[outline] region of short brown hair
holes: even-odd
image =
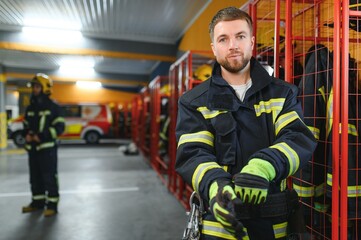
[[[241,20],[245,20],[248,24],[250,28],[251,33],[252,35],[253,29],[253,23],[251,18],[248,13],[245,12],[236,7],[228,7],[218,11],[211,21],[209,25],[209,32],[212,42],[213,42],[214,33],[214,29],[217,23],[224,21]]]

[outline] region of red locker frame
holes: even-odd
[[[181,177],[175,172],[175,166],[177,145],[175,136],[175,132],[177,117],[178,106],[177,106],[179,97],[186,91],[191,89],[201,82],[193,77],[193,72],[200,66],[204,64],[213,64],[213,54],[209,51],[187,51],[170,67],[169,76],[171,95],[169,104],[170,110],[169,150],[169,154],[170,162],[169,166],[170,170],[169,179],[169,189],[181,203],[185,208],[189,209],[189,198],[193,190],[189,185],[185,183]]]

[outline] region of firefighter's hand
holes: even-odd
[[[264,160],[260,159],[251,159],[248,164],[242,169],[240,173],[236,174],[234,177],[235,190],[236,194],[244,203],[255,204],[265,203],[268,194],[269,182],[274,179],[275,175],[275,170],[273,166],[268,162]]]
[[[28,143],[32,142],[33,140],[33,135],[29,134],[28,133],[25,137],[25,141]]]
[[[216,181],[211,184],[209,191],[209,196],[210,200],[209,204],[211,212],[218,222],[222,224],[225,229],[238,239],[242,238],[245,234],[242,223],[237,220],[235,216],[235,208],[236,208],[243,203],[237,198],[235,193],[232,187],[226,182]]]
[[[38,135],[36,134],[34,135],[33,136],[33,141],[39,143],[40,141],[40,139]]]

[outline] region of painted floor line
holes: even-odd
[[[59,191],[60,193],[60,195],[65,194],[80,194],[99,193],[109,193],[124,192],[139,191],[139,188],[137,187],[126,187],[125,188],[121,188],[101,189],[91,189],[71,190],[67,190]],[[32,194],[29,192],[21,192],[17,193],[0,193],[0,198],[11,197],[25,196],[29,196]]]

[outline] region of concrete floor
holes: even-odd
[[[135,156],[126,156],[118,149],[121,144],[128,144],[127,140],[116,143],[105,143],[94,146],[82,144],[62,144],[59,149],[59,159],[58,163],[60,190],[61,197],[59,205],[59,214],[51,218],[44,218],[40,212],[28,214],[21,214],[21,207],[30,202],[29,180],[27,157],[26,152],[21,149],[16,149],[10,141],[7,150],[0,151],[0,240],[40,240],[44,239],[55,240],[166,240],[181,239],[187,218],[183,207],[167,189],[146,162],[141,155]]]

